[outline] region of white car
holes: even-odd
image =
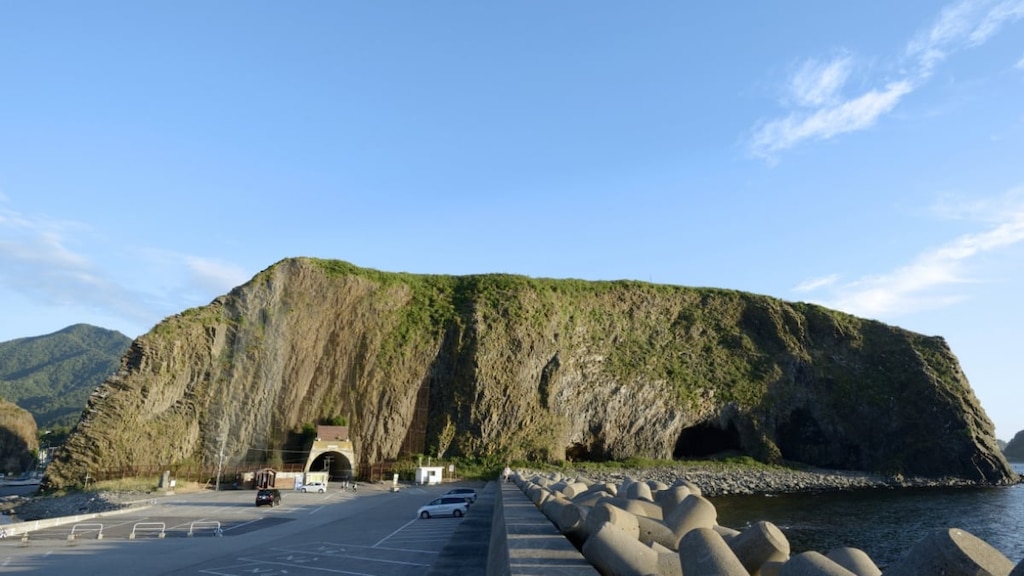
[[[311,482],[303,485],[301,488],[301,492],[308,492],[325,493],[327,489],[326,483],[321,482]]]
[[[421,518],[426,519],[437,516],[452,516],[458,518],[468,513],[469,503],[464,496],[442,496],[419,508],[417,515]]]
[[[461,497],[465,498],[469,500],[470,504],[475,503],[477,498],[477,494],[475,490],[471,488],[456,488],[449,491],[442,495],[442,497],[447,496],[452,496]]]

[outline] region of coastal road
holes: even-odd
[[[59,574],[137,574],[238,576],[255,574],[300,576],[313,575],[418,576],[426,573],[463,518],[417,519],[416,508],[454,486],[405,486],[398,493],[389,492],[389,485],[364,485],[355,493],[333,489],[324,494],[305,494],[284,490],[281,507],[254,507],[255,491],[206,492],[157,498],[144,509],[31,532],[26,543],[19,538],[0,540],[0,573]],[[481,484],[463,483],[480,490]]]

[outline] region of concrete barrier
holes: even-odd
[[[829,551],[825,556],[858,576],[881,576],[881,571],[867,553],[860,549],[849,547],[842,547]]]
[[[759,521],[730,539],[727,544],[750,574],[757,574],[766,562],[783,562],[789,559],[790,553],[790,544],[784,534],[772,523],[765,521]]]
[[[886,576],[917,576],[925,574],[941,574],[945,576],[991,575],[1008,574],[1014,569],[1012,562],[992,546],[969,533],[958,529],[950,529],[934,532],[915,544],[904,558],[884,572]]]
[[[819,552],[815,551],[807,551],[794,556],[782,564],[778,572],[778,576],[856,576],[851,572]],[[933,574],[937,576],[942,573],[922,572],[918,576]]]
[[[605,502],[628,511],[639,516],[645,516],[659,520],[663,519],[661,507],[654,503],[646,500],[633,499],[618,497],[607,497],[598,501]]]
[[[486,572],[486,576],[519,576],[548,574],[562,576],[598,576],[598,572],[541,512],[515,483],[498,483],[492,515],[491,533]]]
[[[626,487],[625,496],[628,499],[638,499],[654,503],[653,495],[649,485],[642,482],[633,482]]]
[[[649,545],[656,543],[669,549],[674,553],[677,540],[673,531],[661,521],[649,517],[636,516],[639,532],[639,540],[644,543]]]
[[[690,531],[697,528],[706,528],[711,529],[717,522],[717,512],[711,502],[701,496],[691,494],[680,503],[665,520],[665,524],[672,530],[676,537],[676,544],[674,548],[678,549],[679,541]]]
[[[135,512],[149,508],[149,504],[142,506],[133,506],[115,510],[97,513],[86,514],[10,523],[2,526],[5,537],[12,537],[26,534],[35,531],[62,525],[82,523],[87,520],[109,517],[127,513]]]
[[[699,527],[687,532],[679,543],[679,554],[683,575],[688,576],[748,576],[747,570],[718,533],[711,528]]]
[[[521,478],[499,485],[506,496],[511,492],[548,526],[590,571],[586,573],[674,576],[728,575],[783,576],[848,576],[997,575],[1024,576],[1024,560],[1016,565],[987,543],[962,530],[952,529],[936,532],[915,544],[903,559],[883,573],[863,550],[847,547],[833,549],[826,555],[813,550],[790,556],[789,542],[782,531],[769,522],[759,522],[742,531],[718,525],[715,506],[701,495],[698,487],[683,481],[650,490],[652,501],[644,497],[652,485],[628,479],[619,484],[590,483],[576,495],[577,482],[534,475],[529,482]],[[523,553],[519,571],[493,572],[489,564],[487,576],[574,574],[579,565],[571,563],[569,572],[551,562],[548,569],[526,556],[536,556],[539,552]],[[512,555],[499,550],[512,538],[509,527],[520,523],[508,520],[502,509],[504,540],[491,540],[500,552],[491,555],[513,568],[517,564]],[[576,494],[571,501],[531,480],[539,478],[551,485],[561,481],[562,490]],[[546,557],[546,544],[539,555]],[[624,496],[610,496],[612,490]],[[498,510],[494,511],[498,530]]]
[[[587,538],[591,535],[595,534],[602,528],[604,524],[608,523],[625,532],[635,539],[639,539],[639,530],[638,517],[631,513],[607,502],[600,502],[585,512],[584,527],[584,532]]]
[[[679,485],[670,487],[655,494],[655,502],[662,507],[663,517],[667,517],[678,504],[686,497],[692,494],[691,490],[685,486]]]
[[[658,553],[631,536],[609,523],[605,523],[598,531],[587,539],[582,548],[583,555],[601,574],[623,576],[642,576],[658,573]]]

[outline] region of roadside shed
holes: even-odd
[[[415,482],[419,485],[425,485],[441,484],[443,475],[443,467],[425,467],[421,466],[416,468],[415,475]]]

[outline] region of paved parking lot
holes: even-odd
[[[389,492],[389,485],[361,485],[358,493],[340,491],[336,487],[322,495],[284,491],[282,506],[255,508],[253,491],[230,491],[159,498],[147,508],[31,532],[26,545],[18,537],[0,542],[0,573],[31,572],[35,574],[100,574],[123,573],[143,574],[264,575],[286,574],[293,576],[336,574],[375,576],[424,576],[459,525],[474,514],[472,508],[465,518],[416,519],[416,508],[453,486],[404,487],[397,493]],[[466,484],[482,489],[483,483]]]

